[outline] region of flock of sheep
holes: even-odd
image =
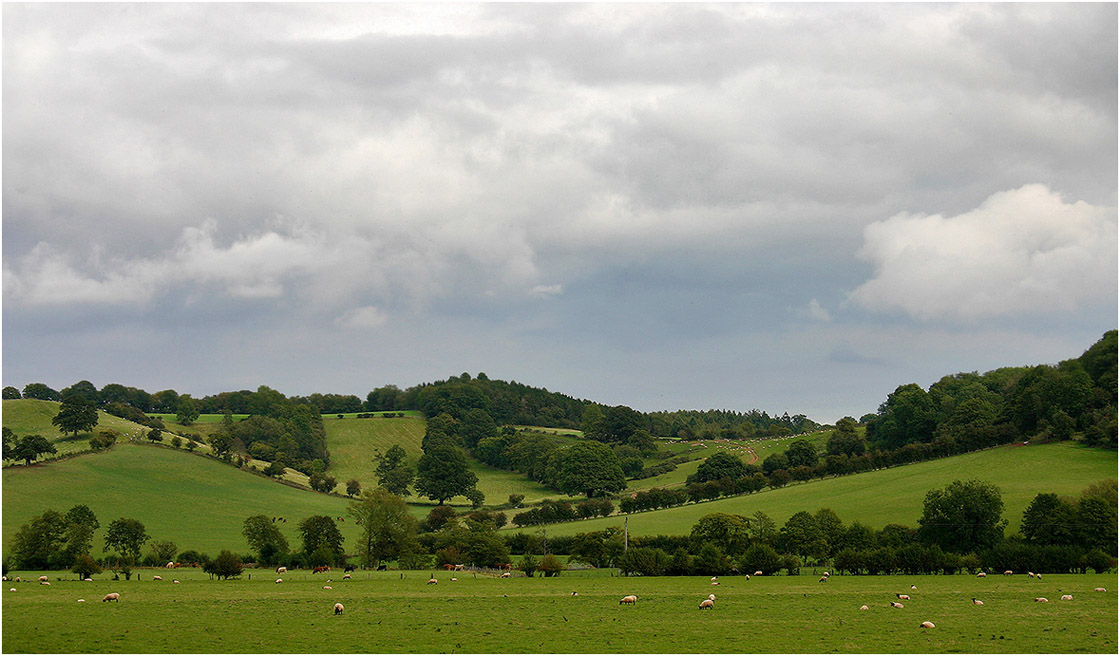
[[[699,610],[714,610],[716,594],[710,594],[699,603]],[[900,609],[904,608],[902,601],[910,601],[910,594],[896,593],[896,601],[890,601],[890,607]],[[637,605],[637,595],[628,595],[620,598],[619,605]],[[110,592],[103,597],[102,602],[120,602],[121,595],[116,592]],[[333,607],[334,615],[342,615],[344,611],[343,603],[335,603]],[[924,621],[918,627],[928,629],[935,628],[934,622]],[[47,576],[39,576],[38,584],[49,586],[50,582]],[[825,583],[830,577],[830,573],[825,571],[818,582]],[[1065,594],[1060,597],[1060,601],[1073,601],[1072,594]],[[973,597],[972,604],[976,606],[983,606],[985,602]],[[1045,603],[1049,601],[1046,597],[1035,597],[1034,602]],[[1041,579],[1043,575],[1030,572],[1028,577]],[[428,585],[437,584],[438,580],[433,577],[426,581]],[[276,572],[281,575],[287,572],[286,567],[279,567]],[[718,577],[711,577],[711,585],[719,585]],[[1097,587],[1094,592],[1108,592],[1104,587]],[[864,611],[870,610],[869,605],[862,605],[859,610]],[[155,575],[152,580],[161,581],[162,577]],[[502,578],[509,578],[509,572],[502,573]],[[331,585],[323,586],[323,590],[332,590]],[[346,573],[342,579],[351,579],[350,574]],[[21,582],[20,577],[16,576],[13,582]],[[1013,574],[1010,570],[1003,573],[1009,576]],[[278,578],[275,583],[282,583],[284,579]],[[578,596],[578,592],[573,591],[570,596]],[[985,573],[981,572],[976,576],[985,577]],[[912,585],[910,590],[917,591],[916,586]],[[17,588],[12,587],[9,592],[16,592]],[[752,575],[746,575],[745,579],[749,581]],[[760,576],[762,572],[755,572],[755,576]],[[457,581],[456,577],[451,579],[452,583]],[[172,583],[180,583],[177,579]],[[80,603],[86,599],[78,599]],[[8,581],[6,575],[3,580]],[[85,581],[92,580],[86,577]]]

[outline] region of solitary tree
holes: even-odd
[[[190,396],[184,395],[179,398],[177,410],[177,422],[185,426],[190,425],[198,418],[200,414],[194,401]]]
[[[23,459],[28,466],[42,455],[48,453],[53,454],[57,452],[57,448],[45,438],[40,435],[26,435],[19,439],[16,443],[10,454],[13,459]]]
[[[136,519],[120,518],[110,523],[105,536],[105,551],[114,550],[124,559],[134,564],[139,558],[141,549],[144,543],[148,541],[150,536],[146,532],[144,525]]]
[[[89,554],[80,554],[75,559],[71,571],[78,574],[83,579],[88,578],[94,574],[100,573],[103,570]]]
[[[466,459],[460,449],[445,442],[438,442],[428,448],[418,462],[416,485],[417,492],[421,495],[437,501],[441,505],[448,499],[458,495],[464,495],[477,485],[477,476],[470,470]]]
[[[251,548],[259,554],[261,563],[272,564],[278,555],[286,553],[289,548],[288,541],[273,521],[265,515],[256,515],[245,519],[242,532]]]
[[[993,484],[977,480],[964,482],[957,480],[942,489],[930,490],[926,495],[923,514],[919,521],[918,537],[928,544],[938,544],[943,550],[958,553],[978,551],[992,546],[1002,538],[1006,520],[1002,519],[1003,504],[999,488]]]
[[[212,561],[206,562],[203,566],[203,571],[217,577],[219,580],[228,578],[238,576],[242,573],[243,567],[239,558],[234,554],[227,550],[222,550],[217,558]]]
[[[324,558],[332,563],[340,560],[343,553],[342,546],[344,539],[335,523],[335,519],[329,516],[318,515],[306,518],[299,525],[299,530],[302,540],[304,554],[309,557],[318,558]],[[320,552],[320,556],[316,556],[316,552]]]
[[[356,479],[350,479],[346,481],[346,492],[347,496],[352,497],[358,496],[361,492],[361,486],[360,482]]]
[[[696,473],[688,477],[688,482],[702,483],[723,478],[729,478],[734,481],[750,472],[739,457],[720,451],[705,459],[698,467]]]
[[[58,427],[63,434],[72,433],[76,436],[79,433],[89,431],[98,424],[97,408],[94,403],[81,394],[71,394],[63,399],[58,414],[52,418],[52,424]]]
[[[618,492],[627,486],[618,458],[610,447],[602,443],[589,441],[581,441],[562,452],[560,470],[557,481],[559,490],[570,495],[585,494],[588,498],[606,493]]]
[[[379,485],[395,495],[407,496],[415,475],[412,469],[406,462],[406,451],[398,444],[393,444],[385,454],[378,457],[376,473]]]
[[[377,488],[365,492],[359,500],[350,503],[348,512],[358,523],[360,527],[358,550],[362,567],[375,567],[386,561],[399,558],[401,554],[415,550],[415,537],[417,529],[417,522],[411,515],[403,499],[382,488]]]

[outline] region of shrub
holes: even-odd
[[[564,568],[563,564],[559,560],[554,554],[546,554],[541,560],[538,566],[538,569],[543,572],[545,577],[558,576]]]
[[[222,550],[218,557],[212,561],[206,562],[203,566],[203,571],[213,576],[217,576],[218,580],[239,576],[243,572],[243,568],[240,558],[228,550]]]
[[[520,561],[518,565],[518,569],[524,572],[527,576],[532,577],[534,573],[537,569],[541,561],[531,554],[526,554]]]
[[[83,579],[102,572],[102,568],[97,563],[89,554],[81,554],[76,557],[71,571],[78,574]]]

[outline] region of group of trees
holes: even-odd
[[[141,563],[141,549],[150,539],[143,524],[133,518],[119,518],[108,525],[104,537],[104,559],[94,559],[91,554],[94,533],[100,526],[99,520],[88,506],[82,504],[74,506],[64,514],[48,509],[19,528],[13,537],[10,550],[11,565],[24,569],[70,569],[84,576],[101,571],[101,566],[123,570],[128,578],[131,567]],[[158,559],[173,556],[176,550],[172,543],[153,542],[154,557]],[[5,568],[10,563],[6,557]],[[170,544],[170,556],[166,552]]]
[[[1039,438],[1065,440],[1080,432],[1088,444],[1117,448],[1117,330],[1111,330],[1079,357],[1053,365],[999,369],[982,374],[964,373],[944,377],[926,390],[915,384],[902,385],[889,395],[875,414],[867,417],[867,439],[878,448],[894,450],[912,443],[928,443],[950,452],[971,450],[1022,439]]]
[[[981,569],[1049,572],[1104,571],[1116,565],[1116,481],[1105,481],[1087,488],[1078,499],[1064,499],[1052,494],[1039,494],[1024,513],[1022,535],[1004,536],[1003,504],[998,488],[982,481],[956,481],[927,493],[917,531],[894,523],[876,531],[856,521],[847,526],[831,509],[795,513],[780,527],[762,511],[750,517],[723,513],[706,514],[693,527],[689,536],[631,537],[629,551],[623,551],[622,534],[616,529],[576,535],[569,547],[572,558],[597,566],[615,566],[627,572],[649,575],[724,574],[739,572],[771,574],[783,569],[795,574],[804,565],[831,563],[836,570],[856,574],[897,573],[951,573]]]
[[[532,509],[514,515],[512,522],[518,526],[525,526],[563,522],[578,519],[584,519],[609,516],[614,510],[614,504],[607,498],[589,498],[575,504],[562,500],[546,499]]]

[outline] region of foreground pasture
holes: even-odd
[[[196,570],[147,571],[132,581],[111,581],[101,574],[95,581],[53,580],[50,587],[33,583],[37,573],[21,573],[24,583],[5,582],[3,594],[3,652],[218,653],[540,652],[553,653],[691,653],[886,652],[1117,653],[1116,575],[1047,575],[1044,580],[997,576],[834,577],[820,584],[816,576],[724,578],[714,587],[707,577],[612,578],[607,572],[565,573],[559,578],[499,579],[458,573],[458,583],[437,572],[438,585],[426,585],[429,572],[358,572],[352,581],[294,570],[277,585],[274,572],[258,570],[232,581],[212,581]],[[713,611],[698,611],[698,604],[711,592],[718,596]],[[889,607],[897,592],[911,595],[902,610]],[[105,593],[120,592],[120,603],[101,603]],[[634,606],[617,603],[626,594],[638,595]],[[336,601],[346,606],[342,616],[333,615]],[[935,623],[935,629],[918,628],[923,620]],[[1037,596],[1049,597],[1050,603],[1034,603]],[[972,596],[984,600],[984,606],[973,606]],[[1058,601],[1063,594],[1073,594],[1073,601]]]

